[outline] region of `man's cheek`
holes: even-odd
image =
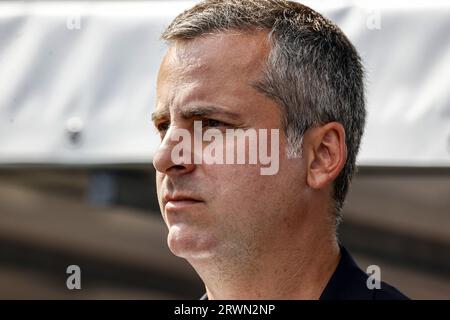
[[[161,173],[157,172],[156,175],[156,184],[158,195],[160,195],[162,185],[163,177],[164,175]]]

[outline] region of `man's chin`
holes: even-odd
[[[214,250],[215,244],[216,242],[213,237],[206,234],[201,234],[185,226],[171,226],[169,229],[168,240],[168,246],[171,252],[176,256],[190,260],[193,259],[205,259],[211,257]]]

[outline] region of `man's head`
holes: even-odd
[[[264,248],[288,242],[298,230],[307,230],[304,224],[332,230],[339,217],[355,166],[355,161],[364,127],[365,115],[362,65],[356,50],[337,27],[314,11],[298,3],[273,0],[213,0],[203,2],[178,16],[163,34],[163,39],[169,41],[170,47],[161,66],[158,81],[155,123],[161,133],[162,143],[154,159],[157,176],[158,195],[164,219],[169,228],[169,246],[175,254],[192,259],[214,256],[235,257],[264,254]],[[207,126],[223,130],[230,128],[257,129],[280,129],[280,156],[278,173],[272,176],[260,175],[260,165],[194,164],[176,164],[170,156],[175,144],[170,138],[178,128],[193,132],[193,120],[202,120]],[[169,201],[191,197],[199,201]]]

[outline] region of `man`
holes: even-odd
[[[383,282],[380,289],[371,289],[366,285],[367,275],[356,266],[347,251],[339,245],[336,233],[343,205],[355,167],[355,161],[365,123],[363,73],[360,59],[355,49],[339,28],[316,12],[298,3],[279,0],[211,0],[202,2],[175,18],[162,36],[170,45],[159,72],[157,84],[157,106],[152,118],[161,136],[161,144],[153,160],[157,173],[157,191],[163,218],[168,227],[168,246],[174,254],[187,260],[205,283],[207,299],[403,299],[407,297]],[[225,141],[225,135],[232,130],[267,132],[271,147],[276,146],[279,152],[276,174],[262,174],[263,163],[234,163],[198,161],[206,150],[191,146],[201,122],[200,131],[214,130],[215,140]],[[228,153],[235,151],[237,147],[227,140],[215,152]],[[202,147],[212,144],[213,139],[204,139],[196,143]],[[180,148],[181,140],[189,140],[186,148]],[[250,148],[245,155],[249,158],[255,150]],[[278,139],[272,139],[278,131]]]

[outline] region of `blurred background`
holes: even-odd
[[[149,120],[155,101],[155,79],[159,64],[166,48],[158,36],[176,14],[193,5],[194,1],[0,1],[0,299],[198,299],[203,293],[202,283],[189,264],[171,254],[166,245],[166,230],[157,205],[152,156],[160,141]],[[355,45],[363,58],[367,74],[368,124],[358,160],[359,172],[355,177],[344,211],[344,220],[339,231],[340,240],[353,252],[362,269],[375,263],[381,267],[381,277],[414,299],[450,299],[450,89],[450,5],[443,1],[380,1],[301,1],[336,22]],[[67,290],[68,265],[78,265],[81,269],[81,290]]]

